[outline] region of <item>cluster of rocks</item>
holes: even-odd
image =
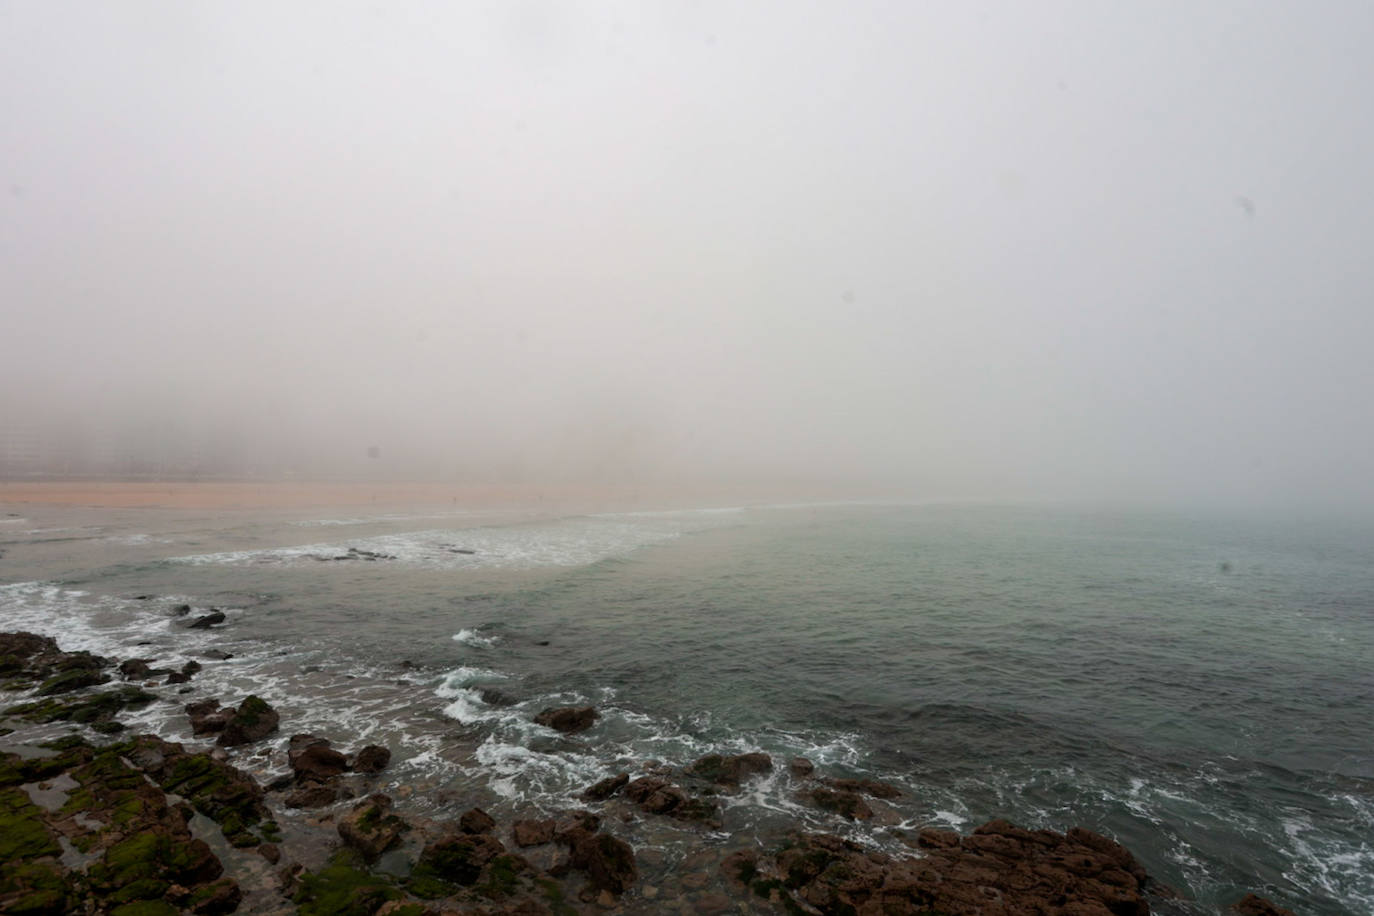
[[[346,755],[323,737],[297,733],[286,742],[287,774],[263,786],[230,763],[225,748],[259,742],[278,732],[281,716],[262,699],[251,695],[233,706],[211,699],[185,706],[193,732],[219,746],[198,751],[147,734],[98,747],[74,736],[18,753],[0,753],[0,912],[40,915],[81,911],[136,916],[231,913],[247,900],[254,912],[293,909],[306,916],[551,916],[582,912],[681,913],[776,912],[869,916],[896,914],[1064,914],[1068,916],[1143,916],[1173,892],[1152,880],[1128,850],[1109,838],[1076,827],[1063,834],[992,821],[966,835],[929,829],[904,837],[912,852],[893,856],[830,833],[794,832],[774,848],[730,848],[712,840],[673,865],[651,844],[637,850],[603,824],[660,822],[671,830],[715,830],[723,825],[721,800],[777,770],[767,753],[709,754],[679,769],[650,760],[636,776],[624,771],[587,787],[580,797],[589,808],[515,819],[506,826],[478,807],[451,820],[401,815],[373,780],[390,762],[390,750],[373,744]],[[4,714],[39,721],[71,721],[113,733],[118,711],[156,699],[133,684],[97,692],[113,662],[85,653],[64,653],[46,636],[0,633],[0,674],[35,696]],[[786,764],[796,799],[843,821],[883,820],[901,790],[884,782],[821,776],[811,762],[798,757]],[[592,706],[543,710],[534,721],[569,735],[588,730],[599,718]],[[146,682],[193,671],[153,668],[153,659],[130,659],[117,668],[126,679]],[[1237,916],[1294,916],[1264,899],[1251,894],[1233,908]],[[323,809],[292,821],[289,836],[271,811],[273,806]]]
[[[308,734],[298,734],[290,737],[288,749],[288,763],[292,771],[291,775],[275,781],[271,787],[280,791],[291,790],[284,798],[284,804],[291,808],[316,808],[332,804],[342,799],[354,797],[350,788],[340,784],[340,777],[349,772],[371,775],[381,772],[390,762],[391,751],[379,745],[367,745],[351,758],[332,748],[330,740]]]

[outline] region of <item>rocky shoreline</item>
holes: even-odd
[[[184,704],[191,731],[206,744],[189,747],[150,735],[128,736],[118,717],[126,710],[179,699],[150,691],[186,684],[202,669],[200,661],[155,668],[156,659],[112,660],[82,652],[63,652],[53,639],[29,633],[1,633],[0,686],[21,701],[4,705],[0,757],[0,912],[20,914],[105,913],[127,916],[172,914],[285,913],[395,916],[679,913],[938,914],[1043,914],[1139,916],[1170,907],[1179,894],[1150,877],[1126,848],[1108,838],[1077,827],[1063,834],[992,821],[965,835],[930,828],[901,837],[911,854],[879,852],[833,834],[796,829],[770,848],[706,838],[723,824],[720,800],[777,766],[787,766],[802,788],[800,800],[843,821],[873,819],[901,791],[880,781],[828,778],[801,757],[781,764],[763,753],[706,756],[678,769],[653,761],[585,788],[582,808],[530,814],[502,824],[475,806],[448,820],[402,814],[375,786],[391,760],[389,749],[370,745],[346,754],[321,735],[293,734],[285,747],[290,774],[262,785],[233,765],[230,748],[255,745],[288,730],[275,710],[256,696]],[[699,848],[667,870],[661,849],[630,846],[615,826],[658,817],[703,835]],[[593,707],[545,709],[535,721],[570,735],[592,726],[598,715]],[[64,722],[89,729],[37,744],[20,743],[14,731],[27,725]],[[1242,916],[1281,916],[1292,912],[1251,894],[1230,909]]]

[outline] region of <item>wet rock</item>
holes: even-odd
[[[648,813],[666,815],[681,820],[699,821],[709,825],[719,825],[719,810],[714,802],[690,796],[687,792],[663,778],[654,776],[644,776],[629,782],[623,790],[624,796]]]
[[[767,753],[755,752],[733,756],[724,756],[717,754],[707,755],[697,760],[686,769],[687,774],[729,787],[737,787],[749,777],[771,771],[773,766],[771,758]]]
[[[378,745],[367,745],[357,753],[352,764],[352,769],[357,772],[367,774],[375,774],[380,772],[389,764],[391,757],[391,750]]]
[[[174,606],[171,610],[171,612],[174,616],[183,617],[189,614],[192,609],[190,605],[185,603]]]
[[[874,813],[861,796],[854,792],[842,791],[818,786],[809,793],[809,798],[820,808],[837,813],[851,820],[866,820],[872,818]]]
[[[729,911],[735,907],[733,903],[727,896],[717,893],[710,893],[698,897],[693,904],[694,911],[705,916],[715,916]]]
[[[188,714],[193,734],[197,736],[207,734],[222,732],[233,712],[232,708],[222,708],[217,699],[211,698],[188,704],[184,707],[184,711]]]
[[[856,912],[907,913],[938,912],[952,916],[974,916],[985,912],[1093,914],[1125,916],[1146,916],[1150,910],[1144,896],[1149,880],[1129,852],[1110,839],[1076,828],[1063,836],[1049,831],[1029,831],[995,820],[951,844],[943,831],[931,831],[924,857],[895,858],[829,834],[796,835],[789,846],[776,854],[775,862],[736,867],[736,876],[761,896],[786,893],[796,903],[824,913]]]
[[[136,687],[127,685],[111,690],[68,697],[51,697],[7,708],[4,714],[40,723],[67,721],[88,725],[97,730],[109,734],[120,730],[124,727],[113,719],[122,709],[142,707],[153,701],[157,697]]]
[[[1243,898],[1231,906],[1229,910],[1238,916],[1297,916],[1292,910],[1280,907],[1269,900],[1253,893],[1249,893]]]
[[[293,755],[289,754],[290,764],[297,782],[326,782],[340,775],[347,770],[347,761],[343,754],[330,748],[327,742],[308,745]]]
[[[180,671],[168,674],[164,683],[166,685],[174,685],[186,683],[190,680],[190,676]]]
[[[335,786],[316,784],[307,784],[286,795],[282,803],[289,808],[313,809],[326,806],[334,803],[339,800],[339,790]]]
[[[516,699],[500,689],[492,687],[480,687],[478,692],[482,702],[490,706],[501,707],[506,707],[514,705],[517,702]]]
[[[610,798],[626,786],[629,781],[629,776],[626,772],[601,780],[583,791],[582,797],[589,800],[600,801]]]
[[[625,842],[608,834],[594,834],[584,831],[573,831],[568,836],[570,867],[585,871],[588,876],[590,888],[594,891],[608,891],[617,895],[624,893],[637,879],[638,875],[633,849]]]
[[[459,827],[462,832],[470,834],[482,834],[489,833],[495,829],[497,823],[490,815],[478,808],[473,808],[463,813],[459,820]]]
[[[565,707],[545,709],[536,715],[534,722],[564,733],[576,733],[589,729],[599,716],[595,707],[587,707]]]
[[[193,620],[188,624],[188,628],[195,629],[208,629],[224,622],[226,618],[223,612],[216,610],[212,610],[212,612],[198,617]]]
[[[121,677],[127,680],[144,680],[149,676],[151,659],[144,659],[136,658],[123,661],[118,667]]]
[[[217,741],[220,746],[230,747],[255,742],[276,731],[279,723],[279,715],[271,706],[255,695],[250,695],[244,699],[226,724]]]
[[[228,660],[234,658],[233,654],[227,652],[222,650],[214,649],[209,649],[201,652],[201,657],[212,660]]]
[[[504,846],[493,836],[486,834],[481,835],[459,834],[440,839],[423,847],[411,880],[435,880],[453,885],[469,886],[477,882],[484,866],[505,852]]]
[[[181,673],[188,677],[192,676],[202,670],[203,667],[200,663],[193,660],[189,660],[181,667]]]
[[[345,844],[359,851],[367,862],[374,862],[388,849],[397,843],[407,826],[403,820],[391,813],[392,800],[384,794],[374,794],[353,807],[353,809],[338,822],[337,831]]]
[[[555,820],[551,818],[542,820],[524,819],[515,821],[512,827],[512,834],[515,845],[522,847],[527,847],[541,845],[552,842],[555,834]]]
[[[280,849],[276,844],[268,843],[263,843],[257,847],[257,853],[270,864],[274,865],[279,863],[281,859],[281,854]]]
[[[805,778],[809,777],[814,773],[815,767],[814,763],[806,757],[794,757],[789,763],[789,769],[793,776],[800,778]]]

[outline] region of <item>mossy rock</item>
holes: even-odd
[[[382,877],[373,875],[355,866],[353,857],[336,855],[326,867],[317,872],[303,874],[298,888],[292,898],[302,916],[370,916],[386,902],[403,898],[403,894]]]
[[[6,863],[46,856],[61,856],[61,845],[43,821],[41,810],[30,801],[28,795],[20,789],[11,787],[0,790],[0,862]]]
[[[50,859],[30,862],[11,861],[0,865],[0,899],[5,913],[27,916],[57,916],[74,910],[69,894],[68,883],[59,865]]]
[[[108,682],[110,678],[96,670],[82,667],[78,667],[63,672],[43,682],[37,691],[39,696],[50,696]]]
[[[110,916],[179,916],[181,910],[167,902],[159,900],[148,900],[129,903],[116,907],[110,911]]]

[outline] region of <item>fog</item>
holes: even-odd
[[[103,459],[155,473],[372,474],[468,480],[680,483],[769,481],[925,498],[1064,499],[1373,506],[1374,242],[1374,5],[1351,3],[548,3],[0,3],[0,438],[43,444],[45,463],[72,471]]]

